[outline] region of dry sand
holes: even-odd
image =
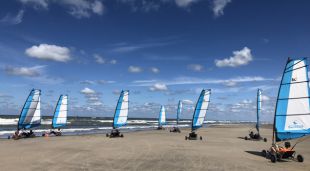
[[[271,129],[266,128],[261,130],[261,134],[269,139],[267,143],[263,142],[246,141],[237,137],[243,137],[248,134],[249,126],[218,126],[205,129],[199,129],[198,134],[203,136],[203,141],[185,141],[184,136],[189,134],[189,129],[183,129],[181,133],[171,133],[167,130],[146,131],[126,133],[124,138],[109,139],[104,135],[70,136],[42,138],[37,138],[18,140],[0,140],[0,170],[62,170],[105,170],[109,171],[120,170],[161,170],[199,170],[203,171],[208,170],[230,170],[247,171],[251,170],[268,171],[296,171],[301,170],[306,171],[310,171],[310,140],[305,141],[297,146],[296,150],[304,155],[305,161],[301,163],[293,161],[273,163],[259,155],[260,150],[269,148],[271,144]]]

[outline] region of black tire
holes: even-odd
[[[263,142],[267,142],[267,138],[262,139],[265,141]]]
[[[271,154],[270,157],[270,159],[272,163],[276,163],[277,159],[275,155]]]
[[[248,140],[248,137],[246,136],[243,138],[246,140]]]
[[[107,132],[106,137],[109,137],[109,134]]]
[[[266,150],[262,150],[262,156],[266,158],[267,154]]]
[[[186,135],[185,138],[186,141],[188,139]]]
[[[304,160],[303,156],[299,154],[298,156],[297,154],[297,161],[299,162],[303,162]]]
[[[202,136],[200,136],[200,140],[202,140]]]
[[[122,133],[121,135],[119,136],[123,138],[124,137]]]

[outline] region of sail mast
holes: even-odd
[[[181,114],[182,110],[182,102],[183,101],[179,100],[177,112],[177,123],[176,123],[178,126],[179,122],[179,115]]]

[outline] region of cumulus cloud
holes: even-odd
[[[50,4],[57,4],[62,6],[68,9],[68,13],[77,18],[89,18],[92,14],[101,15],[103,14],[105,8],[101,1],[97,0],[48,0],[20,0],[23,4],[28,5],[36,9],[43,9],[47,10]]]
[[[4,70],[5,70],[5,72],[9,75],[21,76],[28,77],[35,77],[40,76],[43,68],[45,68],[45,66],[41,66],[27,67],[18,67],[6,66]]]
[[[167,88],[166,84],[161,83],[157,83],[155,84],[148,89],[151,91],[167,91],[168,90],[168,86]]]
[[[132,73],[138,73],[142,72],[142,68],[141,68],[137,66],[129,66],[128,71]]]
[[[191,64],[187,66],[188,69],[194,71],[199,72],[203,70],[203,66],[199,64]]]
[[[80,91],[81,93],[87,95],[91,94],[95,94],[96,92],[93,90],[87,87],[86,87]]]
[[[117,62],[117,60],[113,59],[110,61],[110,64],[116,64]]]
[[[115,81],[107,80],[97,80],[97,83],[100,84],[110,84],[115,83]]]
[[[38,45],[40,46],[35,46],[35,45],[25,50],[26,55],[27,55],[30,57],[36,58],[38,59],[51,60],[59,62],[66,62],[70,60],[71,60],[70,51],[70,49],[66,47],[60,47],[62,46],[43,44]]]
[[[237,82],[230,80],[228,80],[223,83],[223,84],[228,87],[233,87],[237,85]]]
[[[212,0],[211,5],[212,3],[212,9],[215,17],[220,17],[218,16],[224,15],[224,9],[227,5],[227,4],[231,2],[231,0]]]
[[[234,51],[232,56],[231,57],[220,60],[215,59],[215,63],[217,67],[236,67],[246,65],[253,60],[253,57],[251,53],[251,49],[244,47],[242,50],[238,51]]]
[[[0,18],[0,23],[12,25],[20,24],[22,21],[24,14],[24,10],[19,10],[19,12],[14,16],[13,16],[10,14],[8,14],[1,19]]]
[[[156,73],[156,74],[160,72],[160,70],[159,69],[155,67],[152,67],[150,68],[151,72]]]

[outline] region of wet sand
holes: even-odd
[[[272,131],[269,127],[261,129],[261,133],[263,137],[267,137],[268,142],[258,141],[247,141],[237,137],[243,137],[248,134],[249,125],[228,125],[203,128],[198,131],[199,136],[203,136],[203,140],[190,141],[186,141],[184,137],[189,134],[189,129],[182,129],[182,133],[170,133],[169,129],[165,130],[144,131],[138,132],[125,133],[123,138],[109,139],[104,134],[96,135],[52,137],[45,138],[45,137],[17,140],[0,140],[0,153],[1,165],[0,170],[89,170],[105,170],[109,171],[124,170],[152,170],[156,171],[171,170],[230,170],[247,171],[251,170],[294,171],[305,171],[310,170],[310,139],[303,142],[296,147],[296,151],[304,156],[305,162],[301,163],[294,161],[272,163],[268,160],[260,156],[261,149],[269,149],[271,142],[271,135]]]

